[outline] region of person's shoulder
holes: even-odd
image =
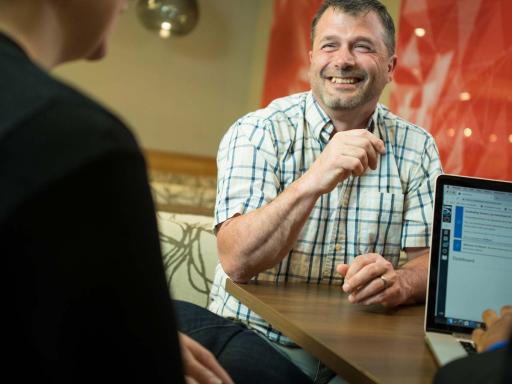
[[[382,104],[378,104],[379,119],[384,123],[384,125],[388,131],[394,131],[400,135],[411,135],[428,140],[432,140],[433,138],[431,134],[424,128],[405,119],[395,114],[389,110],[389,108]]]
[[[0,206],[0,221],[25,201],[65,179],[78,174],[94,164],[100,170],[110,164],[118,164],[128,158],[143,162],[143,158],[133,136],[119,120],[96,104],[78,95],[60,95],[54,97],[43,107],[25,117],[0,139],[0,164],[11,164],[11,167],[0,167],[0,180],[6,181],[2,195],[4,200]]]
[[[61,140],[74,142],[85,150],[93,150],[97,152],[101,150],[139,150],[133,134],[118,117],[102,106],[78,92],[72,92],[66,95],[58,95],[51,99],[44,109],[35,114],[32,118],[32,125],[44,128],[50,137],[57,137]]]
[[[6,127],[16,125],[19,121],[24,119],[40,109],[45,107],[52,98],[59,95],[72,95],[78,93],[56,79],[52,77],[44,70],[36,65],[27,58],[20,55],[2,55],[0,62],[0,105],[3,111],[5,111],[0,120],[0,126]]]
[[[269,103],[266,107],[256,111],[248,115],[271,120],[288,119],[296,117],[304,114],[306,101],[308,92],[302,92],[275,99]]]
[[[131,141],[133,146],[133,139],[121,121],[111,113],[94,101],[69,85],[54,78],[28,60],[7,58],[1,66],[0,83],[0,108],[3,112],[0,118],[0,138],[7,136],[13,130],[18,130],[22,128],[37,128],[40,135],[43,128],[50,138],[53,133],[62,135],[61,142],[66,138],[73,140],[85,139],[81,135],[91,138],[97,133],[105,136],[106,132],[117,132],[118,138],[125,142]]]
[[[273,100],[265,107],[249,113],[238,119],[234,126],[244,130],[248,129],[252,131],[254,128],[268,131],[273,129],[277,126],[288,126],[292,127],[296,125],[298,121],[304,118],[306,98],[309,92],[302,92]]]

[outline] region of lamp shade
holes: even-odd
[[[161,37],[165,38],[173,35],[186,35],[196,26],[199,15],[197,0],[138,0],[137,7],[137,13],[138,17],[144,26],[148,29],[159,33]]]

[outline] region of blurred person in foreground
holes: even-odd
[[[293,366],[258,337],[246,332],[254,342],[252,350],[241,357],[232,345],[246,329],[216,316],[220,326],[229,330],[229,337],[212,337],[211,352],[183,333],[177,333],[174,311],[164,274],[155,215],[142,154],[132,134],[118,118],[93,101],[50,76],[47,72],[59,64],[79,59],[98,59],[105,56],[108,36],[117,17],[126,4],[126,0],[0,0],[0,254],[2,258],[2,319],[3,375],[18,382],[86,383],[101,382],[122,382],[232,384],[232,380],[215,358],[214,353],[238,383],[271,381],[274,375],[293,380],[294,376],[275,369],[265,376],[280,359],[296,370]],[[175,302],[181,319],[196,320],[198,315],[215,316],[206,310],[185,303]]]

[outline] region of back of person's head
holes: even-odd
[[[128,0],[0,0],[0,30],[13,38],[26,50],[31,58],[45,68],[49,68],[61,63],[81,59],[101,59],[107,52],[107,42],[118,15],[126,7]]]
[[[332,8],[335,10],[343,12],[352,16],[358,16],[370,12],[374,12],[380,19],[385,32],[384,41],[388,50],[389,55],[393,55],[395,52],[395,28],[393,20],[385,6],[379,0],[325,0],[318,9],[312,21],[311,28],[311,44],[313,43],[315,35],[316,26],[319,20],[327,9]]]

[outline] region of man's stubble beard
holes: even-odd
[[[367,75],[363,81],[364,83],[361,88],[357,89],[354,94],[345,96],[341,90],[338,95],[327,92],[326,88],[322,86],[323,92],[319,92],[319,96],[325,106],[333,110],[342,111],[354,109],[366,104],[377,96],[378,97],[380,93],[375,88],[375,79],[371,79],[368,81]]]

